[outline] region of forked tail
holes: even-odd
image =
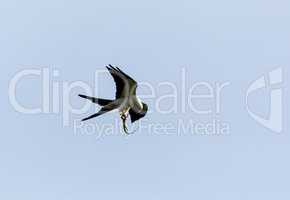
[[[101,106],[104,106],[114,101],[112,100],[104,99],[92,97],[80,94],[78,95],[82,98],[83,98],[87,99],[93,102],[94,103],[95,103]]]
[[[112,100],[97,98],[79,94],[80,97],[83,98],[87,99],[101,106],[103,106],[98,112],[86,118],[82,119],[82,121],[85,121],[99,116],[117,108],[118,106],[118,104]]]

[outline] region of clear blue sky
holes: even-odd
[[[265,128],[248,116],[244,100],[247,89],[251,82],[276,67],[283,67],[285,91],[284,120],[289,121],[288,69],[290,65],[290,2],[285,0],[266,1],[258,0],[232,1],[227,0],[213,1],[192,1],[188,0],[174,1],[135,1],[131,0],[115,1],[66,1],[62,0],[40,1],[33,0],[21,1],[10,0],[1,2],[0,17],[1,112],[2,118],[0,145],[0,199],[11,200],[35,200],[118,199],[159,199],[254,200],[259,199],[270,200],[274,199],[285,200],[290,199],[290,165],[289,158],[290,146],[289,127],[285,122],[281,135]],[[173,134],[153,134],[145,130],[128,137],[118,132],[111,136],[107,136],[97,139],[97,133],[83,135],[75,132],[72,126],[62,127],[62,113],[29,115],[16,112],[8,100],[8,83],[18,71],[28,68],[40,68],[59,69],[60,75],[53,80],[60,82],[82,80],[93,87],[95,70],[102,69],[109,63],[116,64],[137,80],[149,82],[156,90],[156,97],[148,101],[151,111],[144,120],[144,124],[173,124]],[[186,93],[195,82],[205,81],[212,84],[227,82],[231,83],[223,90],[221,113],[217,115],[201,116],[190,111],[164,114],[155,111],[154,107],[157,99],[169,89],[158,87],[158,83],[167,81],[175,84],[179,93],[182,87],[181,80],[182,67],[186,70]],[[184,132],[178,136],[175,124],[178,120],[187,121],[191,119],[198,122],[210,121],[215,117],[230,124],[229,134],[217,136],[213,135],[198,135]],[[38,106],[41,98],[41,88],[39,79],[33,77],[18,84],[18,99],[26,105]],[[261,91],[256,97],[251,99],[252,108],[263,114],[267,114],[268,96],[266,91]],[[99,93],[103,97],[111,98],[114,94],[114,85],[110,76],[103,75]],[[108,124],[118,118],[118,113],[109,113],[89,123]],[[70,101],[74,106],[83,104],[84,100],[77,98],[78,90],[71,93]],[[93,104],[88,114],[72,115],[71,120],[78,120],[93,112]],[[165,100],[163,106],[172,106],[172,100]],[[141,87],[139,92],[145,94],[147,89]]]

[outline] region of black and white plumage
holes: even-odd
[[[84,119],[81,121],[85,121],[96,117],[113,110],[118,108],[123,124],[123,128],[125,133],[129,133],[126,124],[126,120],[130,114],[131,122],[132,123],[142,118],[147,114],[148,106],[137,97],[136,92],[137,86],[137,82],[117,67],[113,67],[112,65],[106,66],[106,67],[113,78],[116,86],[115,100],[102,99],[79,94],[80,97],[90,100],[94,103],[98,104],[103,107],[96,113]]]

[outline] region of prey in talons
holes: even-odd
[[[126,123],[127,116],[125,115],[121,115],[122,125],[123,130],[126,134],[130,134],[128,131],[128,129]]]

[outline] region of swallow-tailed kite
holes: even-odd
[[[121,120],[122,118],[123,128],[124,132],[128,134],[128,129],[126,125],[126,120],[130,114],[131,123],[133,123],[146,115],[148,108],[147,104],[143,102],[136,96],[137,82],[117,67],[113,67],[112,65],[106,66],[106,67],[113,78],[116,86],[115,100],[111,100],[91,97],[84,95],[78,95],[81,97],[89,100],[94,103],[98,104],[103,107],[96,113],[86,118],[82,119],[82,121],[88,120],[96,117],[113,110],[118,108],[120,115]]]

